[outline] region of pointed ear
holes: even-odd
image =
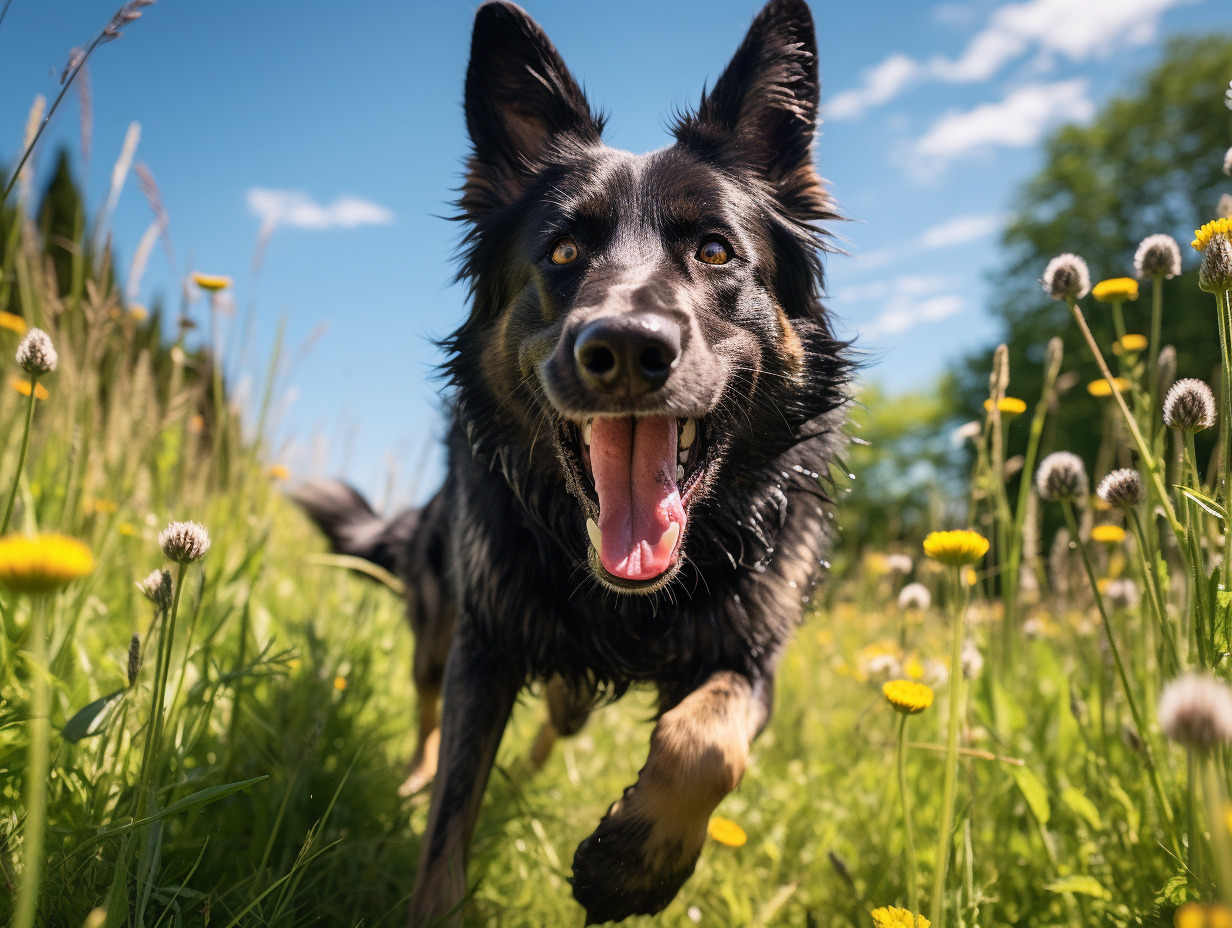
[[[679,119],[674,129],[678,141],[707,155],[740,162],[760,171],[783,193],[801,194],[810,191],[824,199],[825,195],[812,163],[812,144],[817,124],[819,85],[816,42],[811,14],[804,0],[772,0],[759,13],[725,71],[709,93],[705,94],[697,112]]]
[[[489,206],[504,205],[520,192],[537,163],[554,143],[565,138],[585,142],[598,142],[603,123],[592,114],[584,95],[549,39],[532,19],[515,4],[497,1],[481,5],[476,15],[465,87],[466,120],[473,147],[464,205],[469,195],[482,193]]]

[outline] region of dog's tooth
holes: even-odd
[[[678,464],[676,471],[676,480],[678,484],[683,481],[684,477],[684,467]]]
[[[593,418],[589,418],[583,423],[582,432],[582,438],[585,445],[588,446],[591,444],[591,439],[593,423]]]
[[[587,518],[586,525],[588,535],[592,545],[597,552],[601,553],[602,549],[602,538],[600,528],[593,518]]]
[[[697,426],[695,418],[688,418],[685,422],[684,426],[679,437],[678,444],[680,449],[688,449],[696,439]]]
[[[679,464],[687,464],[689,457],[689,452],[686,450],[678,452],[678,460]]]
[[[673,522],[669,526],[660,539],[660,545],[666,545],[668,550],[674,550],[680,533],[680,523]]]

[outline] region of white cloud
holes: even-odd
[[[899,334],[922,323],[938,322],[964,311],[965,305],[963,297],[957,294],[943,294],[920,300],[905,298],[892,300],[870,324],[860,330],[860,335],[867,338]]]
[[[914,145],[915,165],[925,173],[934,172],[951,160],[994,147],[1026,147],[1036,142],[1046,129],[1060,121],[1089,119],[1094,114],[1094,105],[1087,95],[1088,83],[1086,79],[1076,79],[1049,84],[1035,83],[1018,88],[1001,101],[983,104],[966,111],[952,111],[938,119]]]
[[[941,248],[966,243],[986,236],[997,230],[1005,219],[999,214],[958,216],[927,229],[920,237],[919,242],[920,246],[926,248]]]
[[[984,29],[974,35],[957,59],[938,57],[923,63],[901,53],[894,53],[864,74],[863,86],[837,94],[824,109],[830,119],[858,118],[870,107],[890,102],[911,84],[929,78],[949,82],[966,83],[987,81],[1008,64],[1025,55],[1035,53],[1039,62],[1048,63],[1059,55],[1078,63],[1107,57],[1126,48],[1148,44],[1156,38],[1161,17],[1169,8],[1196,0],[1029,0],[996,8]]]
[[[388,208],[353,196],[340,196],[328,205],[317,204],[307,193],[301,191],[252,187],[246,193],[246,200],[253,215],[262,220],[263,228],[278,225],[312,229],[353,228],[364,225],[392,223],[394,215]]]

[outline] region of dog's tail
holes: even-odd
[[[347,484],[332,480],[313,480],[291,491],[290,496],[325,533],[334,552],[368,560],[394,575],[401,575],[400,562],[418,525],[420,510],[409,510],[387,521],[377,515],[361,494]]]

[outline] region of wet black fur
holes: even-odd
[[[774,670],[820,571],[833,519],[828,469],[839,450],[851,361],[821,302],[823,234],[818,222],[836,218],[811,161],[819,83],[811,17],[802,0],[773,0],[760,15],[730,65],[696,111],[676,118],[676,145],[635,162],[601,145],[602,126],[552,46],[529,17],[512,5],[489,3],[478,10],[466,87],[467,121],[474,148],[459,206],[466,229],[459,276],[471,285],[472,313],[445,343],[452,408],[447,482],[427,508],[382,523],[355,493],[335,484],[311,484],[299,497],[339,550],[369,558],[398,573],[409,586],[418,648],[445,637],[427,676],[446,677],[443,751],[456,730],[494,728],[493,741],[454,766],[476,781],[439,784],[422,868],[446,848],[443,830],[452,815],[471,816],[504,722],[502,710],[450,722],[451,705],[483,705],[482,685],[503,693],[560,676],[582,705],[618,696],[636,682],[655,684],[665,712],[719,669],[737,671],[771,699]],[[602,274],[601,258],[629,213],[644,208],[647,189],[660,204],[633,227],[658,236],[666,269],[701,227],[692,217],[719,210],[745,264],[705,290],[686,262],[673,286],[697,307],[697,332],[710,343],[737,336],[750,362],[733,371],[704,422],[713,455],[705,488],[690,510],[682,568],[668,586],[650,595],[627,595],[604,588],[589,570],[585,509],[569,461],[570,418],[556,408],[545,387],[545,361],[579,294]],[[661,909],[692,870],[696,858],[640,889],[580,860],[575,892],[593,922]],[[570,275],[543,269],[542,256],[563,229],[576,236],[596,261]],[[451,635],[455,643],[447,674],[441,663]],[[415,592],[430,585],[432,603]]]

